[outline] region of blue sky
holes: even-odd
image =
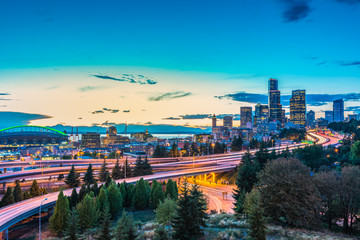
[[[7,0],[0,2],[0,80],[3,93],[8,93],[7,100],[0,100],[1,110],[47,115],[53,117],[40,120],[40,124],[100,124],[106,121],[119,123],[123,122],[192,125],[209,125],[210,121],[168,120],[164,118],[190,114],[237,114],[241,105],[250,104],[233,98],[228,99],[215,97],[242,92],[249,93],[266,94],[267,81],[269,77],[279,78],[281,92],[287,95],[294,89],[306,89],[309,94],[340,94],[357,93],[360,86],[360,30],[360,0],[267,0],[207,1],[198,0],[165,1],[83,1]],[[119,109],[117,114],[98,114],[96,118],[91,113],[103,108]],[[312,108],[321,116],[323,111],[332,107],[328,104]],[[136,78],[136,84],[120,80],[124,75]],[[62,95],[66,94],[72,107],[64,107]],[[110,90],[123,93],[114,98],[109,99]],[[348,107],[356,107],[358,98],[347,102]],[[153,79],[157,84],[142,84],[142,79]],[[160,101],[152,101],[162,95],[171,96]],[[87,109],[78,116],[73,115],[80,109]],[[80,103],[85,97],[88,104]],[[98,78],[93,75],[107,77]]]

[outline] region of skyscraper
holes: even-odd
[[[248,126],[249,123],[252,124],[252,107],[241,107],[240,110],[241,123],[240,127],[244,127],[244,128]]]
[[[268,93],[269,97],[268,103],[270,112],[269,119],[271,121],[277,121],[281,122],[282,109],[280,92],[278,89],[278,81],[279,80],[270,78],[268,83],[269,91]]]
[[[305,127],[306,123],[306,91],[304,90],[295,90],[292,92],[292,96],[290,100],[290,121],[295,124]]]
[[[310,110],[307,114],[307,126],[311,127],[311,128],[315,127],[315,112],[312,110]]]
[[[229,129],[230,131],[233,127],[233,117],[231,116],[224,116],[223,119],[223,126]]]
[[[334,112],[332,111],[325,111],[325,120],[329,121],[327,122],[330,123],[334,121]]]
[[[338,99],[333,102],[333,110],[334,118],[334,122],[343,122],[344,120],[344,103],[343,99]]]
[[[217,120],[215,114],[214,114],[212,118],[212,126],[213,128],[217,126],[216,123]]]
[[[262,105],[259,103],[255,106],[254,121],[254,127],[259,127],[259,124],[268,124],[269,118],[269,110],[268,105]]]

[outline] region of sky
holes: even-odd
[[[284,107],[288,113],[288,100],[292,90],[306,88],[308,109],[316,111],[317,118],[323,116],[323,111],[332,109],[332,101],[338,98],[345,98],[346,114],[360,111],[360,65],[360,0],[225,0],[220,1],[186,0],[161,0],[157,1],[141,0],[93,0],[83,1],[51,0],[2,0],[0,4],[0,125],[33,124],[49,126],[60,124],[82,126],[121,124],[155,125],[160,124],[191,126],[206,126],[211,124],[210,115],[215,114],[221,116],[232,114],[237,120],[240,106],[253,106],[258,102],[266,104],[267,82],[270,77],[278,79]]]

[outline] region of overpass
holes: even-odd
[[[241,156],[246,152],[234,153],[226,154],[226,156],[209,159],[201,159],[196,161],[208,162],[212,164],[212,166],[204,166],[188,169],[155,173],[155,174],[118,180],[115,182],[121,182],[125,180],[129,183],[134,183],[142,177],[147,181],[174,178],[179,178],[185,176],[189,176],[226,171],[234,169],[241,159]],[[42,207],[45,210],[52,208],[55,204],[57,199],[58,193],[56,192],[29,199],[4,207],[0,209],[0,232],[2,232],[18,222],[38,213],[40,204],[46,197],[47,199]],[[311,133],[313,137],[319,139],[317,144],[328,145],[333,142],[337,143],[339,139],[335,140],[336,139],[331,140],[328,136],[319,135],[315,133]],[[303,143],[294,145],[276,148],[277,151],[281,151],[288,147],[292,149],[305,146]],[[71,195],[72,189],[68,189],[63,191],[66,196]],[[194,164],[195,160],[186,162],[186,164]],[[166,164],[176,165],[176,162]],[[77,188],[78,192],[81,188]],[[269,150],[275,149],[274,147]]]

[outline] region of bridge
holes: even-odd
[[[212,164],[210,166],[192,167],[194,168],[172,171],[161,172],[150,175],[117,180],[116,182],[121,182],[125,180],[129,183],[134,183],[142,177],[146,181],[174,178],[180,178],[184,176],[191,176],[226,171],[234,169],[241,159],[241,156],[246,152],[240,152],[236,153],[224,154],[226,156],[216,157],[218,158],[200,159],[196,162],[200,162]],[[55,205],[57,199],[58,193],[56,192],[26,200],[4,207],[0,209],[0,232],[6,230],[13,225],[37,213],[38,213],[40,204],[46,197],[47,199],[42,207],[44,211],[51,208]],[[312,136],[318,139],[318,144],[325,145],[337,144],[339,139],[315,133],[311,133]],[[283,150],[286,148],[293,149],[306,146],[305,144],[298,144],[277,148],[273,148],[279,151]],[[68,189],[63,192],[67,196],[71,195],[72,189]],[[175,166],[178,162],[166,163]],[[187,161],[187,164],[194,164],[195,162]],[[77,188],[78,192],[81,188]]]

